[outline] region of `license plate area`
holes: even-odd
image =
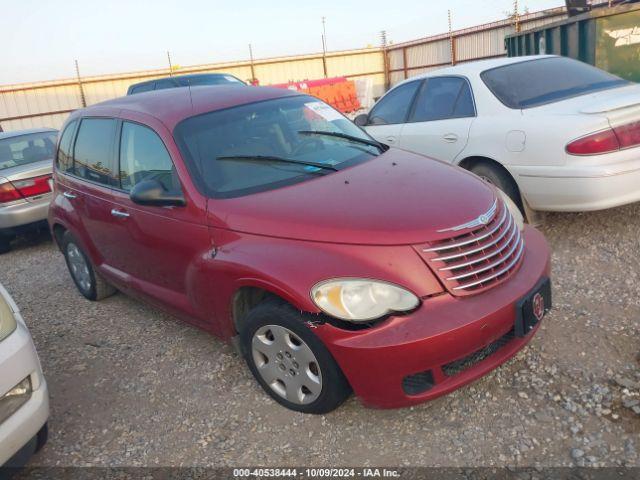
[[[514,328],[514,332],[517,337],[524,337],[538,324],[552,307],[551,279],[544,278],[524,297],[519,301],[516,307],[516,318]]]

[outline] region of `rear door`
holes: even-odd
[[[55,200],[64,212],[72,232],[83,245],[95,265],[102,269],[107,267],[113,260],[115,238],[112,229],[112,189],[116,181],[116,173],[114,152],[117,121],[113,118],[97,117],[85,117],[69,125],[63,134],[57,161],[57,192]],[[73,129],[78,130],[74,138]]]
[[[113,267],[119,272],[134,289],[175,310],[189,313],[189,317],[203,318],[211,312],[196,312],[195,301],[188,297],[189,281],[193,279],[198,269],[196,264],[212,246],[206,220],[206,207],[188,198],[168,148],[159,134],[147,125],[131,120],[123,120],[120,125],[118,139],[119,174],[118,184],[114,191],[114,230],[118,238]],[[146,179],[158,180],[167,191],[184,195],[188,205],[181,207],[142,206],[132,202],[129,195],[134,185]],[[172,142],[170,134],[159,122],[154,127],[163,130],[167,141]],[[173,152],[177,151],[172,143]]]
[[[450,76],[451,77],[433,77],[424,82],[417,96],[407,122],[402,129],[399,142],[399,147],[426,155],[432,158],[451,163],[467,144],[470,128],[476,114],[472,91],[467,78]]]
[[[407,120],[413,101],[422,83],[421,79],[400,85],[389,92],[375,104],[368,116],[368,124],[364,129],[377,140],[383,143],[393,146],[398,146],[400,135],[404,124]]]

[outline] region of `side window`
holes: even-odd
[[[155,86],[155,90],[159,90],[164,89],[173,88],[177,86],[175,82],[173,80],[169,79],[164,79],[156,81]]]
[[[174,167],[169,154],[159,136],[150,128],[130,122],[123,122],[120,146],[120,185],[123,190],[129,191],[138,183],[144,180],[151,179],[159,181],[168,192],[180,192],[180,184]]]
[[[469,86],[468,82],[464,81],[463,86],[454,109],[454,117],[458,118],[465,117],[474,117],[476,113],[474,101],[470,86]]]
[[[74,174],[82,178],[105,185],[114,185],[115,181],[113,165],[113,147],[116,129],[116,120],[100,118],[86,118],[81,121],[79,128],[74,150]]]
[[[379,101],[373,108],[369,115],[369,124],[374,125],[397,124],[406,122],[405,121],[413,99],[418,88],[422,82],[420,81],[415,81],[400,86],[392,90]]]
[[[467,81],[458,77],[435,77],[427,80],[420,92],[416,101],[414,110],[411,120],[413,122],[421,122],[473,116],[474,114],[473,102],[470,90]]]
[[[77,121],[72,121],[65,129],[61,137],[60,143],[56,159],[56,164],[59,170],[63,172],[71,172],[73,169],[72,144],[77,124]]]
[[[148,82],[150,83],[146,83],[133,87],[131,90],[131,94],[140,93],[150,91],[154,89],[154,82]]]

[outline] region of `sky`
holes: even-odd
[[[254,58],[261,58],[318,52],[322,50],[322,17],[326,17],[327,50],[345,50],[379,45],[380,30],[386,30],[389,39],[395,43],[448,31],[446,10],[451,9],[454,30],[504,18],[513,8],[513,0],[271,0],[128,0],[0,0],[0,29],[3,39],[0,51],[0,85],[75,77],[74,60],[77,58],[82,76],[116,73],[168,67],[167,51],[171,52],[172,64],[181,66],[249,59],[248,43],[253,45]],[[564,0],[520,0],[520,9],[535,11],[564,5]]]

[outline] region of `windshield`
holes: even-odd
[[[3,139],[0,139],[0,170],[3,170],[23,165],[45,160],[52,160],[54,156],[57,136],[57,132],[44,132],[21,135]]]
[[[196,185],[207,196],[219,198],[237,197],[309,180],[369,159],[380,154],[381,148],[376,142],[348,119],[328,105],[312,97],[299,95],[244,105],[191,117],[179,123],[174,132],[175,138]]]
[[[562,57],[553,57],[522,62],[495,68],[482,73],[481,78],[494,95],[509,108],[518,109],[525,109],[555,102],[601,90],[618,87],[630,83],[609,73],[579,61]]]

